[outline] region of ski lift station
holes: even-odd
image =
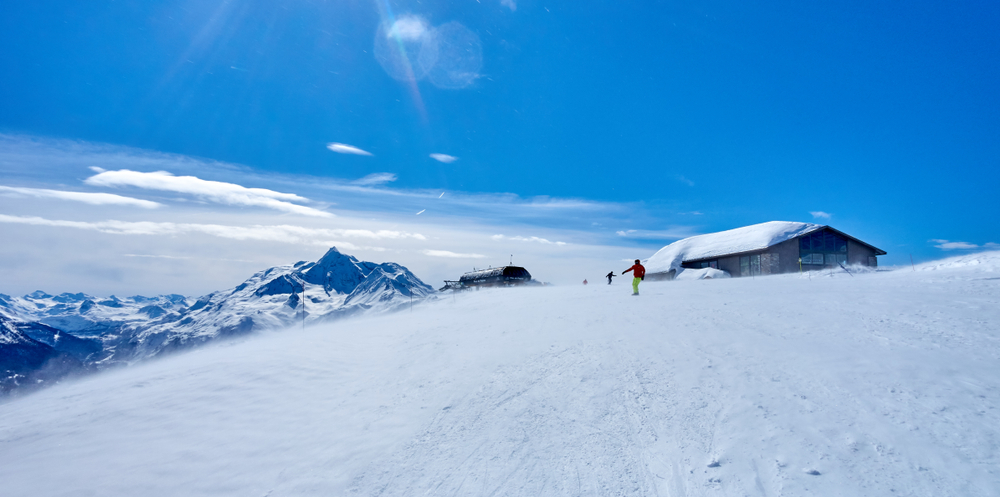
[[[877,257],[887,252],[829,226],[806,223],[773,221],[730,230],[691,237],[677,241],[661,249],[646,262],[647,277],[654,280],[670,280],[684,270],[710,268],[727,272],[731,277],[740,277],[786,273],[852,266],[877,267]]]
[[[532,279],[530,274],[524,267],[510,266],[504,266],[500,267],[476,270],[463,274],[458,281],[453,281],[445,280],[445,286],[439,291],[468,289],[481,287],[512,286],[530,283]]]

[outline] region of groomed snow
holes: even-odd
[[[843,273],[643,283],[636,298],[627,284],[503,289],[458,294],[391,315],[355,318],[220,344],[59,385],[0,404],[0,478],[4,495],[242,495],[636,495],[988,496],[1000,491],[1000,251],[965,260],[851,276]]]
[[[720,232],[699,235],[679,240],[662,248],[647,260],[645,266],[650,273],[667,272],[674,269],[678,275],[682,272],[681,263],[685,260],[694,260],[763,249],[820,228],[821,225],[797,222],[772,221]]]

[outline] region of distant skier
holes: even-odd
[[[641,265],[639,259],[636,259],[634,265],[628,269],[622,272],[622,276],[623,275],[628,272],[632,271],[634,276],[632,284],[633,290],[633,295],[639,295],[638,288],[640,281],[644,280],[645,270],[644,266]]]
[[[613,271],[610,271],[606,276],[608,279],[608,284],[610,285],[612,282],[612,278],[616,276]]]
[[[583,279],[583,285],[587,285],[588,283],[589,282],[585,279],[584,281]]]

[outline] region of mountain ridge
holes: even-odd
[[[101,298],[82,293],[49,294],[39,290],[18,298],[0,294],[0,311],[6,312],[10,339],[25,350],[36,350],[35,355],[55,355],[99,368],[132,363],[170,352],[194,347],[213,340],[288,327],[299,322],[310,323],[334,319],[362,312],[387,312],[411,301],[431,296],[435,291],[402,265],[393,262],[377,263],[361,261],[332,247],[316,262],[301,262],[271,267],[257,272],[233,288],[215,291],[196,298],[173,294],[146,297],[139,295],[123,298],[112,296]]]

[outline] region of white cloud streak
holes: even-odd
[[[616,231],[616,235],[627,238],[642,239],[660,239],[675,240],[697,235],[690,227],[682,226],[669,228],[665,230],[637,230],[633,229]]]
[[[518,236],[509,237],[501,234],[491,236],[491,240],[500,241],[507,240],[525,242],[535,242],[544,244],[559,245],[566,245],[566,243],[561,241],[553,241],[535,236],[528,237]]]
[[[983,249],[995,249],[1000,248],[1000,244],[992,242],[985,243],[981,246],[976,244],[960,241],[952,241],[941,239],[932,239],[928,241],[938,244],[934,246],[942,250],[970,250],[982,248]]]
[[[500,0],[500,4],[503,6],[508,7],[512,12],[517,10],[517,5],[515,0],[514,0]]]
[[[363,186],[370,186],[379,185],[395,181],[397,180],[397,175],[393,173],[381,172],[383,173],[373,173],[352,182],[352,184]]]
[[[476,259],[485,258],[485,255],[472,253],[470,254],[457,253],[449,251],[441,250],[423,250],[422,253],[427,256],[449,258],[469,258]]]
[[[426,237],[422,234],[391,230],[331,229],[309,228],[291,225],[269,225],[235,226],[211,224],[156,222],[131,222],[112,220],[93,222],[53,220],[32,216],[13,216],[0,214],[0,223],[6,223],[79,229],[119,235],[170,235],[203,234],[229,239],[265,241],[323,246],[338,246],[348,249],[359,249],[384,250],[378,247],[360,247],[342,239],[387,240],[411,239],[425,241]]]
[[[459,158],[454,156],[438,153],[433,153],[428,156],[440,162],[445,163],[452,163],[458,160]]]
[[[677,176],[678,181],[679,181],[689,186],[690,187],[694,187],[695,183],[691,180],[682,175]]]
[[[104,193],[77,192],[56,190],[0,186],[0,193],[6,192],[39,198],[48,198],[86,203],[92,205],[120,205],[151,209],[162,207],[161,203],[112,194]]]
[[[830,219],[832,216],[832,214],[821,211],[811,211],[810,213],[813,217],[815,219]]]
[[[354,146],[346,144],[333,142],[327,145],[327,148],[332,151],[337,153],[367,156],[373,156],[373,154],[369,152]]]
[[[316,217],[334,217],[329,213],[313,208],[290,203],[310,200],[294,194],[283,193],[261,188],[248,188],[232,183],[204,180],[194,176],[175,176],[165,171],[146,173],[123,169],[116,171],[105,171],[86,179],[85,183],[95,186],[114,187],[133,187],[193,195],[204,200],[227,205],[238,206],[263,207],[285,212]]]

